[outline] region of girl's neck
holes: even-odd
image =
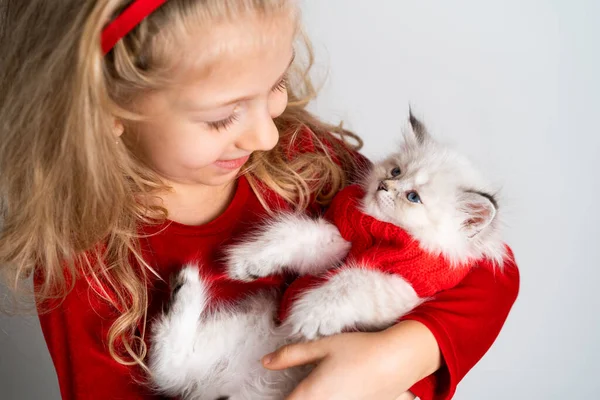
[[[172,190],[161,195],[162,205],[168,210],[168,219],[182,224],[196,226],[205,224],[215,219],[224,212],[234,196],[237,183],[237,179],[224,185],[219,187],[199,185],[189,185],[177,183],[171,183]]]

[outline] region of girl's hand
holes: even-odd
[[[404,393],[399,397],[395,400],[414,400],[416,397],[409,391],[408,391]]]
[[[434,372],[440,367],[441,357],[438,345],[430,331],[421,323],[414,321],[404,321],[384,331],[375,333],[344,333],[312,342],[286,346],[263,358],[264,367],[274,370],[279,370],[306,364],[319,364],[307,377],[286,400],[402,400],[414,398],[410,393],[406,393],[413,384]]]

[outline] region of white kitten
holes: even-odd
[[[364,213],[378,220],[400,227],[416,240],[423,251],[447,261],[449,271],[453,268],[469,268],[479,260],[486,259],[500,266],[505,255],[505,246],[500,238],[497,201],[489,191],[489,184],[465,157],[431,138],[422,124],[411,113],[404,143],[398,152],[373,167],[366,176],[362,185],[365,193],[361,206]],[[345,329],[384,329],[424,300],[401,274],[391,274],[369,264],[369,260],[350,258],[341,269],[331,274],[324,283],[310,287],[295,298],[284,323],[291,333],[308,340],[337,333]],[[336,227],[324,219],[313,221],[312,229],[306,229],[306,216],[284,215],[266,225],[253,239],[228,249],[229,271],[231,277],[261,277],[287,270],[302,274],[335,267],[342,261],[347,247],[335,233]],[[323,244],[336,243],[322,253],[321,263],[313,249],[323,249]],[[307,257],[314,267],[311,271],[305,267]]]

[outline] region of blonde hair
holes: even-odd
[[[289,0],[170,0],[131,32],[104,58],[99,45],[101,31],[105,23],[123,10],[129,2],[120,0],[66,0],[59,2],[24,2],[15,0],[3,2],[0,37],[0,218],[4,222],[0,234],[0,266],[11,287],[17,290],[23,278],[36,273],[36,298],[41,308],[50,299],[63,299],[79,277],[87,279],[93,289],[120,312],[108,333],[109,352],[119,363],[144,365],[146,350],[144,342],[148,296],[147,284],[154,272],[140,254],[138,226],[166,219],[167,211],[138,199],[156,195],[166,188],[157,175],[125,145],[116,143],[113,132],[115,116],[125,121],[141,119],[128,106],[134,96],[165,84],[161,76],[165,65],[160,58],[169,46],[161,45],[158,33],[171,30],[217,19],[234,18],[245,13],[270,14],[294,9]],[[312,61],[311,45],[305,40],[308,57],[307,64],[292,71],[288,108],[275,121],[280,133],[280,143],[271,151],[254,154],[244,172],[261,200],[266,189],[274,191],[299,210],[305,209],[313,198],[325,205],[346,182],[355,165],[346,137],[358,138],[340,127],[326,125],[304,109],[315,93],[308,74]],[[294,147],[302,130],[311,134],[318,150],[289,157],[289,149]],[[141,322],[142,330],[138,336],[135,329]],[[331,132],[337,133],[340,140],[333,137]]]

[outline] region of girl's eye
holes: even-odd
[[[219,121],[207,122],[207,125],[212,129],[219,131],[226,129],[231,125],[238,119],[238,115],[236,114],[232,114],[232,115],[225,119]]]
[[[395,168],[391,170],[391,175],[392,177],[396,177],[400,175],[401,174],[401,170],[400,167],[395,167]]]
[[[419,194],[415,191],[409,191],[411,192],[407,192],[406,197],[410,202],[419,204],[422,203]]]
[[[274,87],[273,87],[272,91],[274,92],[278,91],[279,92],[285,92],[287,88],[287,76],[286,76]]]
[[[227,129],[231,125],[238,120],[238,115],[234,113],[229,117],[225,119],[218,121],[211,122],[207,122],[207,125],[212,129],[219,131]],[[287,88],[287,76],[282,78],[272,90],[274,92],[285,92]]]

